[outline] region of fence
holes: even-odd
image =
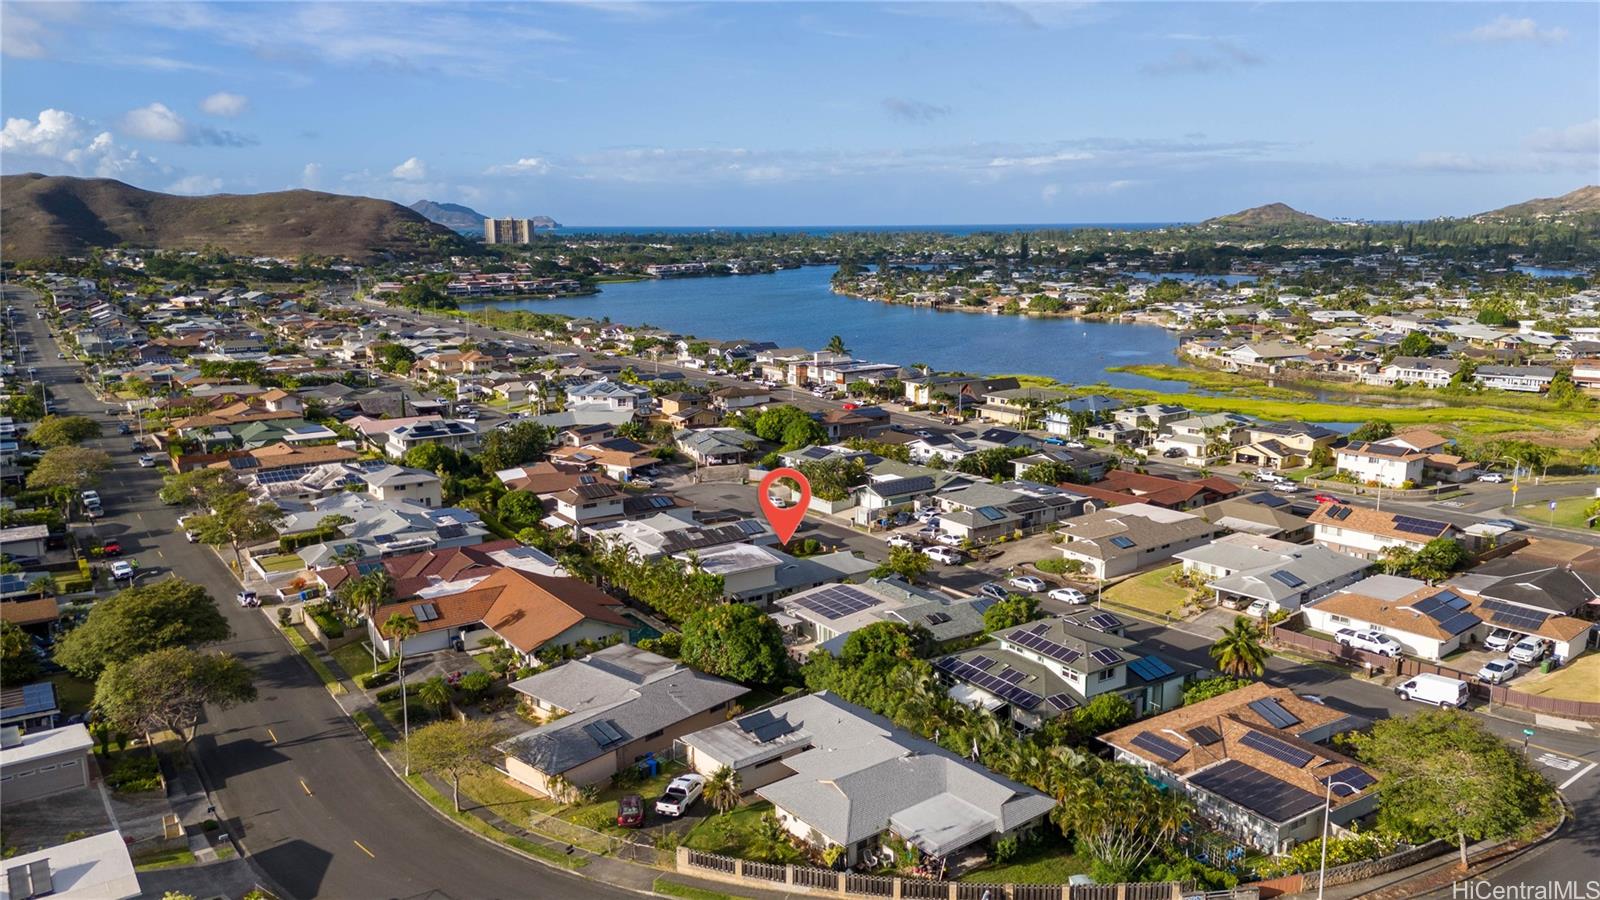
[[[1227,891],[1203,892],[1186,890],[1181,883],[1171,882],[1106,885],[1008,884],[945,881],[839,871],[804,865],[760,863],[678,847],[676,862],[679,870],[691,870],[706,877],[758,888],[769,888],[779,885],[794,892],[835,896],[893,898],[897,900],[1198,900],[1258,900],[1260,893],[1251,885]]]
[[[1304,486],[1359,495],[1372,494],[1382,499],[1403,500],[1425,500],[1440,494],[1452,492],[1461,488],[1461,484],[1451,483],[1443,483],[1420,488],[1404,489],[1385,487],[1372,487],[1339,480],[1329,479],[1306,478],[1303,482]]]
[[[1329,657],[1342,662],[1364,666],[1387,675],[1436,674],[1466,682],[1472,696],[1490,703],[1558,716],[1583,719],[1600,719],[1600,702],[1563,699],[1520,692],[1502,685],[1492,685],[1478,681],[1476,675],[1431,662],[1408,657],[1389,657],[1369,653],[1326,639],[1296,631],[1283,623],[1272,627],[1272,638],[1275,643]]]
[[[606,834],[539,812],[529,814],[528,830],[599,855],[606,855],[659,868],[671,868],[674,853],[655,846],[642,836],[619,836]]]

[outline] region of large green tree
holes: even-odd
[[[1417,844],[1440,838],[1454,838],[1464,867],[1468,842],[1509,836],[1552,809],[1557,801],[1549,784],[1516,749],[1489,731],[1480,719],[1461,710],[1427,710],[1398,718],[1380,719],[1369,733],[1357,733],[1351,738],[1360,759],[1382,773],[1378,785],[1379,825]]]
[[[193,508],[209,508],[222,498],[236,493],[241,489],[238,480],[231,469],[203,467],[169,475],[165,479],[158,496],[163,503]]]
[[[993,632],[1005,629],[1030,621],[1037,616],[1039,603],[1038,599],[1031,595],[1011,593],[1003,600],[997,601],[984,611],[983,618],[985,632]]]
[[[94,420],[84,416],[69,416],[47,415],[38,422],[28,434],[28,439],[33,443],[44,448],[51,448],[75,445],[101,434],[101,426]]]
[[[236,565],[242,570],[242,546],[275,537],[277,525],[283,521],[284,515],[280,508],[269,502],[257,502],[242,490],[218,498],[212,512],[197,517],[189,521],[188,528],[196,533],[200,542],[213,546],[229,546],[234,552]]]
[[[554,442],[554,433],[551,428],[534,422],[520,422],[508,428],[497,428],[484,436],[478,460],[485,471],[493,472],[537,461],[548,451]]]
[[[461,812],[459,785],[461,778],[488,771],[497,755],[494,747],[506,736],[492,720],[468,719],[463,721],[443,721],[431,724],[412,734],[407,742],[411,761],[420,769],[449,780],[452,786],[452,798],[455,811]]]
[[[929,558],[916,548],[910,547],[891,547],[887,559],[872,572],[875,577],[897,576],[910,583],[914,583],[926,573],[931,566]]]
[[[61,446],[48,450],[29,474],[27,480],[28,488],[47,492],[55,496],[65,511],[78,492],[96,485],[112,465],[109,455],[103,451],[74,446]]]
[[[126,661],[158,649],[218,642],[230,636],[231,630],[212,597],[200,586],[174,577],[127,588],[95,604],[82,624],[68,632],[56,645],[55,660],[80,677],[93,678],[110,664]]]
[[[193,739],[195,726],[206,706],[222,708],[253,700],[257,695],[252,671],[230,655],[210,654],[183,647],[170,647],[109,664],[96,683],[94,707],[114,725],[149,736],[157,731],[172,730],[186,744]]]
[[[1263,645],[1261,627],[1253,620],[1245,616],[1237,616],[1232,626],[1216,639],[1209,652],[1222,673],[1235,676],[1262,675],[1270,654]]]
[[[26,684],[36,681],[40,673],[39,657],[28,634],[19,625],[7,620],[0,620],[0,667],[0,684],[11,686]]]
[[[683,625],[680,660],[702,671],[749,685],[769,685],[779,683],[788,672],[788,661],[781,630],[773,619],[746,603],[730,603],[702,609],[690,615]]]

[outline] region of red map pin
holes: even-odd
[[[807,478],[800,471],[785,467],[772,470],[761,480],[759,488],[759,505],[770,525],[784,544],[788,543],[804,518],[811,496],[811,489]],[[795,505],[785,508],[777,506],[773,501],[769,492],[772,484],[780,478],[792,480],[797,483],[800,497]]]

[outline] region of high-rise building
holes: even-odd
[[[484,223],[484,239],[486,244],[524,244],[531,243],[536,230],[532,220],[525,218],[485,218]]]

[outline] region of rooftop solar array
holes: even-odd
[[[1115,650],[1108,648],[1102,648],[1093,651],[1090,655],[1097,662],[1103,665],[1110,666],[1118,663],[1124,661],[1124,657]]]
[[[1045,698],[1045,702],[1058,711],[1065,711],[1077,706],[1076,700],[1068,694],[1064,693],[1054,693]]]
[[[1081,657],[1082,653],[1051,640],[1033,631],[1025,629],[1018,629],[1007,635],[1005,639],[1017,645],[1034,651],[1048,658],[1069,664]]]
[[[1259,715],[1269,724],[1276,728],[1285,729],[1301,723],[1301,719],[1284,708],[1277,699],[1271,697],[1249,702],[1248,707]]]
[[[1109,613],[1098,613],[1087,619],[1086,625],[1102,632],[1108,632],[1120,627],[1124,624],[1117,616]]]
[[[1008,666],[996,674],[999,679],[1008,683],[1015,684],[1021,682],[1025,676],[1022,672]]]
[[[624,741],[624,736],[616,727],[612,720],[606,719],[585,724],[581,727],[602,747],[607,747]]]
[[[786,716],[776,716],[769,709],[743,717],[737,721],[738,727],[762,744],[793,730],[796,726],[788,720]]]
[[[1331,789],[1334,794],[1341,797],[1346,797],[1358,792],[1375,783],[1376,779],[1360,767],[1350,766],[1330,776],[1318,780],[1325,785],[1332,785]]]
[[[1126,536],[1122,535],[1118,535],[1110,538],[1110,543],[1115,546],[1122,549],[1128,549],[1135,546],[1135,542]]]
[[[821,615],[830,621],[868,609],[881,603],[881,599],[862,590],[846,585],[837,585],[811,594],[798,600],[799,605]]]
[[[1447,633],[1453,635],[1460,634],[1480,624],[1482,620],[1470,613],[1463,611],[1467,605],[1466,601],[1450,591],[1446,590],[1432,596],[1424,598],[1411,605],[1411,609],[1432,619]]]
[[[1341,506],[1335,505],[1328,510],[1327,517],[1334,520],[1341,521],[1348,517],[1352,511],[1352,507]]]
[[[1199,745],[1206,746],[1220,742],[1222,737],[1214,728],[1208,725],[1197,725],[1186,730],[1186,734]]]
[[[1154,682],[1174,675],[1175,671],[1167,662],[1158,657],[1150,656],[1132,660],[1129,664],[1129,669],[1138,677],[1148,682]]]
[[[948,614],[940,612],[928,614],[924,616],[925,621],[930,625],[937,625],[946,623],[952,620]]]
[[[1025,711],[1033,710],[1043,700],[1038,694],[989,674],[956,657],[947,657],[936,663],[936,668],[959,680],[969,683],[1014,706]]]
[[[1271,573],[1270,577],[1290,588],[1298,588],[1305,585],[1305,581],[1292,573],[1285,570],[1282,570]]]
[[[1451,526],[1442,522],[1408,516],[1395,516],[1393,521],[1395,530],[1407,533],[1436,536],[1447,530]]]
[[[1482,608],[1490,614],[1491,621],[1495,624],[1512,628],[1525,632],[1536,632],[1544,623],[1548,615],[1544,613],[1501,601],[1489,599],[1483,599]]]
[[[1314,758],[1314,754],[1273,737],[1254,731],[1247,731],[1241,739],[1241,743],[1250,748],[1296,767],[1303,767]]]
[[[1186,748],[1177,745],[1148,731],[1142,731],[1131,740],[1131,744],[1152,754],[1170,763],[1175,762],[1188,752]]]
[[[1202,789],[1246,807],[1277,823],[1290,821],[1321,805],[1322,798],[1262,771],[1235,760],[1228,760],[1189,776],[1190,783]]]
[[[969,664],[982,671],[987,671],[996,664],[996,660],[986,655],[981,654],[967,661]]]
[[[419,624],[433,621],[441,617],[436,606],[430,603],[412,605],[412,610]]]

